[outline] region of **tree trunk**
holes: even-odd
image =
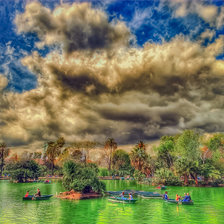
[[[4,163],[4,154],[3,149],[2,147],[1,154],[1,171],[0,176],[2,176]]]
[[[198,184],[197,173],[195,176],[195,183],[198,187]]]
[[[54,161],[52,161],[51,165],[52,173],[52,177],[54,173]]]
[[[188,185],[188,176],[186,172],[184,175],[184,184],[187,185]]]
[[[209,185],[208,184],[208,179],[209,181],[208,177],[204,177],[204,180],[205,184]]]
[[[112,148],[110,146],[109,159],[109,168],[107,169],[111,170],[111,166],[112,154]]]
[[[2,176],[3,170],[3,165],[1,164],[0,177]]]

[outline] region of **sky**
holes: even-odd
[[[149,141],[157,139],[164,135],[172,135],[180,133],[186,129],[194,129],[204,133],[224,132],[224,0],[218,0],[191,0],[137,0],[76,1],[72,0],[41,0],[37,1],[27,0],[0,0],[0,141],[4,141],[10,147],[25,147],[35,150],[46,142],[63,136],[67,143],[84,140],[104,142],[108,137],[112,137],[120,144],[131,144],[140,140]]]

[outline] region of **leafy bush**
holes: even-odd
[[[104,176],[109,176],[109,172],[107,168],[100,168],[99,171],[99,176],[106,177]]]
[[[136,170],[134,172],[134,176],[135,180],[139,181],[143,181],[144,179],[145,177],[146,179],[146,175],[141,172],[142,171]]]
[[[175,176],[171,170],[162,168],[158,170],[156,170],[155,174],[154,183],[158,184],[171,185],[175,186],[179,186],[181,185],[181,181],[180,181],[179,177]]]
[[[23,182],[27,182],[28,179],[37,179],[40,175],[40,167],[34,160],[30,160],[28,161],[20,161],[7,164],[6,168],[5,169],[5,173],[9,174],[12,180],[14,180],[22,183]]]
[[[98,174],[99,170],[97,166],[94,164],[87,164],[85,165],[73,162],[74,161],[68,161],[64,163],[63,170],[63,184],[65,188],[69,190],[73,190],[81,192],[86,193],[93,191],[99,193],[103,193],[105,190],[105,184],[102,182],[98,180]]]

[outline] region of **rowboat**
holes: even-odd
[[[44,184],[51,184],[51,181],[44,181]]]
[[[183,201],[181,202],[180,203],[180,204],[185,205],[193,205],[195,203],[192,201],[184,201],[186,202]]]
[[[165,186],[159,186],[157,187],[156,188],[156,189],[165,190],[168,188]]]
[[[169,203],[170,203],[178,204],[179,202],[180,201],[176,201],[175,199],[167,199],[165,200],[164,198],[164,202],[165,201]]]
[[[133,204],[137,201],[136,199],[132,199],[132,200],[125,198],[126,199],[119,197],[111,197],[107,200],[109,201],[118,203]]]
[[[192,201],[177,201],[174,199],[168,199],[164,201],[167,201],[165,202],[177,204],[188,205],[192,205],[195,203]]]
[[[156,192],[140,192],[137,194],[143,198],[162,198],[162,195]]]
[[[50,197],[54,196],[52,195],[43,195],[38,197],[37,195],[37,197],[34,195],[30,195],[27,197],[23,197],[23,200],[46,200],[50,199]]]

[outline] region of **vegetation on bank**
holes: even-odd
[[[64,187],[68,190],[73,190],[84,193],[89,193],[93,192],[98,193],[103,193],[105,190],[105,183],[99,181],[98,176],[99,170],[96,164],[91,163],[87,164],[84,164],[76,163],[72,161],[68,161],[64,163],[63,170],[63,183]]]
[[[53,142],[46,143],[43,152],[39,152],[31,153],[25,152],[19,157],[16,155],[11,155],[5,143],[0,144],[0,168],[14,180],[20,182],[24,182],[30,179],[48,175],[63,175],[63,181],[64,185],[68,190],[73,189],[78,191],[87,192],[92,190],[96,192],[102,192],[105,188],[98,180],[98,176],[118,176],[135,178],[138,181],[145,181],[150,184],[181,185],[211,185],[215,186],[223,182],[224,170],[224,134],[219,133],[211,135],[201,135],[193,130],[185,130],[182,134],[171,136],[165,136],[161,137],[159,145],[153,147],[148,154],[147,147],[142,140],[138,142],[129,153],[119,148],[114,138],[109,138],[102,144],[95,142],[88,141],[76,142],[64,148],[65,142],[62,137]],[[89,153],[90,150],[97,147],[104,148],[102,155],[94,166]],[[98,169],[97,165],[102,167]]]

